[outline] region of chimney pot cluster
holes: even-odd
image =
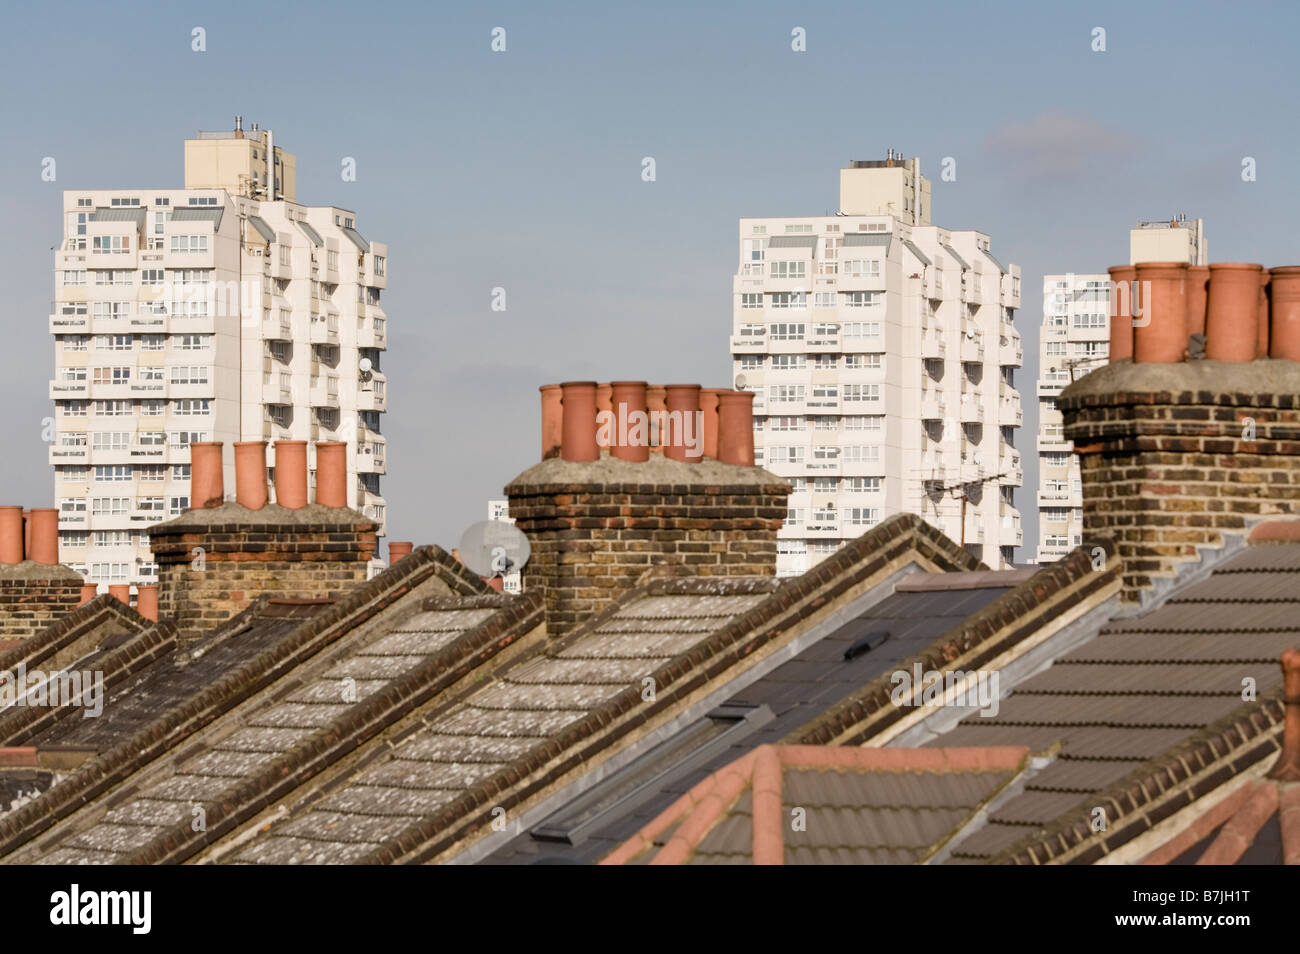
[[[276,502],[287,509],[300,509],[308,504],[307,469],[307,441],[280,440],[274,443]],[[234,457],[236,476],[236,502],[250,510],[260,510],[267,504],[269,497],[267,480],[266,441],[234,442]],[[191,444],[191,507],[197,509],[220,506],[224,500],[222,469],[222,441]],[[346,507],[346,444],[342,442],[317,442],[316,447],[317,480],[316,504],[328,507]]]
[[[651,385],[643,381],[616,381],[605,384],[585,381],[541,386],[542,459],[558,456],[569,462],[597,461],[603,445],[615,459],[636,462],[648,461],[652,452],[680,462],[697,463],[706,457],[741,466],[754,465],[752,392],[701,387],[697,384]]]
[[[1109,360],[1130,358],[1139,363],[1175,363],[1185,360],[1191,335],[1205,336],[1205,358],[1229,362],[1249,362],[1262,357],[1300,362],[1300,265],[1266,269],[1255,263],[1216,263],[1200,267],[1181,262],[1148,262],[1110,268],[1112,295]]]
[[[16,564],[27,560],[46,565],[58,565],[58,510],[51,508],[36,508],[25,510],[18,506],[0,506],[0,564]]]

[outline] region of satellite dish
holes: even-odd
[[[735,379],[735,389],[744,389],[748,380],[744,374],[738,374]]]
[[[525,534],[512,524],[502,521],[488,520],[473,524],[463,534],[459,543],[459,556],[468,568],[481,577],[503,576],[508,573],[519,570],[527,563],[531,552],[530,544]]]
[[[371,359],[364,357],[362,357],[359,362],[359,370],[364,374],[369,373],[372,369],[373,365]]]

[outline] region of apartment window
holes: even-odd
[[[83,482],[89,480],[89,468],[84,466],[65,466],[56,468],[59,477],[64,480],[74,482]]]
[[[803,340],[805,336],[805,323],[778,323],[770,326],[769,333],[772,340]]]
[[[1045,349],[1046,356],[1051,357],[1061,357],[1066,355],[1067,343],[1063,341],[1047,342]]]
[[[1073,316],[1073,327],[1081,329],[1106,328],[1108,317],[1105,313],[1095,313],[1093,314],[1077,314]]]
[[[176,385],[206,385],[208,381],[208,368],[201,366],[177,366],[170,369],[170,383]]]
[[[156,512],[161,513],[164,509],[164,498],[160,496],[144,496],[137,499],[137,510],[151,513]]]
[[[59,435],[59,445],[63,447],[85,447],[87,444],[87,436],[85,432],[64,432]]]
[[[853,415],[845,417],[845,430],[852,431],[880,433],[884,430],[884,415]]]
[[[1063,424],[1049,424],[1043,426],[1043,435],[1046,440],[1063,440]]]
[[[327,250],[327,269],[337,271],[339,264],[339,253],[335,250]]]
[[[772,367],[773,370],[803,370],[806,366],[806,356],[797,354],[778,354],[771,357]]]
[[[177,431],[170,434],[170,445],[173,447],[182,447],[190,445],[192,443],[203,442],[207,439],[203,432],[197,431]]]
[[[99,581],[112,583],[117,582],[123,582],[127,580],[127,563],[105,563],[97,562],[90,564],[90,575]]]
[[[166,474],[166,466],[159,464],[153,464],[149,465],[140,465],[135,468],[137,478],[142,481],[153,482],[164,481]]]
[[[770,276],[775,279],[801,279],[806,277],[806,261],[772,261],[770,265]]]
[[[67,498],[59,500],[59,510],[61,515],[70,516],[74,516],[85,513],[87,509],[87,503],[86,498]]]
[[[101,400],[95,402],[95,416],[129,416],[132,411],[132,402],[128,400]]]
[[[62,402],[58,402],[63,415],[69,417],[83,417],[87,416],[89,402],[85,401],[66,401]]]
[[[882,477],[852,477],[844,479],[844,491],[851,493],[870,493],[879,492],[882,488]]]
[[[98,367],[93,369],[93,383],[98,385],[125,384],[130,382],[131,371],[130,367]]]
[[[290,247],[282,243],[279,247],[279,264],[286,267],[291,264],[290,251]]]
[[[89,335],[67,335],[65,336],[60,336],[62,343],[62,347],[65,352],[70,352],[87,351],[89,346]]]
[[[763,366],[764,359],[760,356],[742,356],[740,359],[740,368],[744,371],[753,371],[760,370]]]
[[[829,371],[835,369],[838,361],[837,356],[830,354],[817,354],[812,356],[812,368],[816,371]]]
[[[834,416],[819,415],[812,418],[813,428],[816,431],[838,431],[839,427],[839,418]]]
[[[1074,352],[1078,356],[1089,358],[1095,358],[1106,357],[1108,354],[1108,342],[1092,341],[1078,342],[1073,343]]]
[[[803,510],[800,508],[788,508],[785,523],[791,525],[795,525],[802,524],[803,520]]]
[[[207,253],[208,249],[208,235],[172,235],[170,252],[177,254]]]
[[[831,308],[836,307],[836,294],[833,292],[816,292],[814,295],[814,308]]]
[[[141,271],[141,284],[148,286],[159,286],[165,284],[166,280],[166,274],[164,269],[145,269]]]
[[[173,409],[175,414],[179,416],[198,416],[207,415],[210,411],[210,401],[206,399],[183,399],[175,401]]]
[[[858,260],[845,260],[842,264],[842,274],[856,278],[879,278],[882,264],[876,259],[860,259]]]
[[[1043,455],[1044,465],[1050,467],[1064,467],[1069,466],[1071,454],[1067,453],[1048,453]]]
[[[881,337],[881,322],[849,322],[842,326],[843,330],[842,332],[845,337]]]
[[[182,496],[173,496],[168,498],[168,512],[170,516],[178,516],[189,508],[189,495]]]
[[[179,286],[204,286],[209,285],[212,269],[178,269],[172,271],[173,283]]]
[[[1047,522],[1066,522],[1069,518],[1070,512],[1069,508],[1047,507],[1042,510],[1043,519]]]
[[[101,516],[114,516],[125,515],[130,510],[130,497],[94,497],[91,501],[92,505],[91,510],[92,515]]]
[[[133,272],[121,269],[95,270],[95,284],[101,286],[129,286],[133,284]]]
[[[852,526],[870,526],[874,525],[880,521],[880,508],[846,508],[847,519],[847,523]]]
[[[201,334],[182,334],[173,339],[177,350],[203,350],[209,347],[210,339],[211,335]]]
[[[757,309],[763,307],[763,297],[761,293],[741,293],[741,309]]]
[[[218,203],[216,197],[188,197],[188,204],[191,206],[216,206]],[[254,158],[258,158],[255,153]]]
[[[164,379],[164,368],[157,366],[146,366],[139,368],[139,377],[142,382],[162,382]]]
[[[96,335],[96,350],[125,351],[133,350],[133,336],[129,335]]]
[[[832,445],[818,445],[813,447],[813,460],[818,461],[834,461],[838,460],[840,453],[840,448]],[[815,492],[818,489],[814,487]]]
[[[802,402],[805,397],[805,385],[774,385],[768,389],[768,395],[772,403],[779,403]]]
[[[98,319],[117,319],[129,317],[130,311],[129,302],[96,302],[93,307],[93,318]]]
[[[62,283],[64,287],[75,286],[84,286],[87,284],[86,279],[86,272],[83,270],[66,270],[62,272]]]
[[[812,388],[812,394],[811,396],[813,405],[828,406],[832,406],[838,401],[838,388],[836,385],[816,384]]]
[[[94,481],[127,481],[132,479],[132,470],[130,465],[99,465],[94,467]]]
[[[91,250],[95,253],[120,254],[131,253],[131,236],[105,235],[103,236],[93,236]]]
[[[1047,548],[1066,548],[1069,546],[1068,537],[1063,535],[1047,535],[1044,539],[1044,546]]]
[[[177,317],[208,317],[208,300],[201,298],[190,298],[188,299],[174,299],[170,304],[171,314]]]
[[[760,324],[742,324],[739,329],[739,337],[751,337],[762,338],[766,333],[766,329],[764,325]]]
[[[850,384],[844,386],[844,401],[855,402],[879,401],[880,397],[880,384]]]
[[[869,445],[865,446],[848,446],[842,449],[845,462],[850,463],[877,463],[880,458],[880,447],[876,445]]]
[[[189,480],[191,473],[191,464],[173,464],[171,467],[171,476],[173,480]]]
[[[139,197],[118,197],[110,199],[110,207],[139,207],[141,203]]]
[[[775,416],[770,419],[771,426],[771,430],[776,432],[795,431],[802,431],[806,428],[804,418],[797,416]]]
[[[78,548],[87,546],[89,542],[89,531],[61,531],[59,534],[59,542],[61,546]]]
[[[845,355],[845,369],[881,369],[883,355],[876,353],[870,354],[853,354]]]
[[[166,436],[164,432],[160,431],[141,431],[138,436],[138,444],[143,447],[158,446],[166,445]]]
[[[386,273],[386,258],[383,256],[376,256],[373,257],[373,269],[376,276],[384,276]]]
[[[843,306],[852,308],[863,307],[873,307],[880,304],[883,300],[882,292],[861,291],[841,292]]]
[[[108,548],[117,547],[125,547],[132,545],[131,532],[123,530],[114,530],[104,531],[94,531],[94,546]]]
[[[791,447],[775,446],[768,449],[767,462],[774,464],[803,464],[805,456],[806,448],[799,446]]]
[[[87,379],[87,369],[84,367],[62,367],[58,369],[59,382],[70,383],[85,382]]]
[[[93,450],[124,450],[128,448],[130,443],[130,432],[123,432],[95,431],[93,435],[92,446]]]
[[[802,309],[807,307],[807,292],[779,292],[770,294],[771,301],[770,306],[775,309]]]

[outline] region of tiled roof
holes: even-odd
[[[1073,860],[1093,860],[1127,842],[1225,779],[1206,773],[1231,755],[1232,776],[1277,749],[1276,728],[1281,719],[1279,653],[1300,641],[1300,543],[1255,546],[1224,563],[1202,581],[1182,588],[1159,608],[1141,616],[1112,620],[1096,638],[1055,660],[1050,668],[1015,687],[993,717],[970,716],[940,740],[943,746],[1027,745],[1036,749],[1062,744],[1059,760],[1027,783],[1024,793],[1000,806],[984,829],[954,852],[954,861],[1043,861],[1071,851]],[[1106,814],[1106,832],[1095,832],[1089,825],[1099,807]]]
[[[875,598],[855,615],[748,685],[739,688],[714,711],[695,720],[592,789],[570,799],[550,817],[487,859],[492,863],[531,863],[540,857],[578,862],[596,862],[663,810],[688,789],[741,754],[765,744],[776,743],[872,679],[897,667],[900,661],[919,652],[971,614],[1013,587],[1022,574],[985,571],[947,574],[911,573],[897,582],[894,594]],[[868,639],[869,650],[859,643]]]
[[[1006,788],[1028,764],[1029,750],[1025,747],[906,749],[810,746],[763,746],[704,779],[610,855],[603,863],[698,864],[922,864],[959,839],[978,811]]]
[[[187,743],[191,745],[180,761],[193,761],[196,734],[241,705],[265,706],[267,689],[278,683],[280,694],[290,693],[322,652],[410,593],[484,593],[488,589],[440,549],[423,547],[398,565],[337,601],[263,600],[201,640],[180,646],[171,640],[151,657],[140,656],[129,677],[112,686],[99,719],[68,718],[53,722],[27,741],[41,749],[75,746],[86,751],[90,758],[41,797],[0,819],[0,854],[10,852],[62,821],[59,831],[46,838],[38,850],[26,850],[24,860],[36,860],[57,842],[54,859],[114,860],[149,841],[142,831],[128,832],[105,826],[95,836],[77,837],[83,830],[103,824],[104,811],[140,787],[141,781],[123,788],[120,784],[165,753]],[[364,702],[367,692],[366,679],[356,679],[356,698]],[[117,786],[111,796],[83,811],[82,806]],[[156,632],[171,634],[165,625],[151,628],[137,643]]]

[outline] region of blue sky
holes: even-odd
[[[1127,260],[1127,231],[1138,219],[1204,217],[1214,261],[1300,262],[1300,128],[1294,120],[1300,76],[1293,50],[1300,14],[1297,4],[817,4],[477,4],[462,10],[445,5],[314,2],[310,4],[40,4],[0,12],[0,188],[7,227],[0,232],[7,372],[0,380],[5,502],[49,506],[53,483],[41,434],[53,355],[47,324],[62,189],[182,186],[182,140],[200,129],[227,129],[236,113],[275,130],[277,143],[298,156],[298,200],[354,208],[362,235],[390,243],[388,468],[391,537],[452,546],[503,485],[538,458],[537,385],[575,378],[729,382],[730,290],[739,216],[823,215],[837,206],[838,169],[852,158],[880,158],[889,146],[919,158],[933,185],[934,223],[989,232],[997,257],[1023,266],[1025,366],[1017,375],[1027,414],[1017,440],[1028,465],[1018,500],[1033,544],[1036,347],[1042,273],[1098,270]],[[957,181],[938,180],[942,157],[957,159]],[[56,157],[58,181],[41,182],[41,159]],[[641,181],[641,157],[656,158],[657,181]],[[1242,157],[1256,158],[1258,181],[1241,181]],[[489,309],[494,286],[507,289],[507,312]],[[807,30],[807,53],[790,50],[792,28]],[[342,157],[357,159],[357,181],[340,180]],[[507,52],[492,53],[490,31],[506,28]],[[191,51],[191,28],[206,29],[207,52]],[[1092,52],[1092,29],[1106,28],[1107,52]]]

